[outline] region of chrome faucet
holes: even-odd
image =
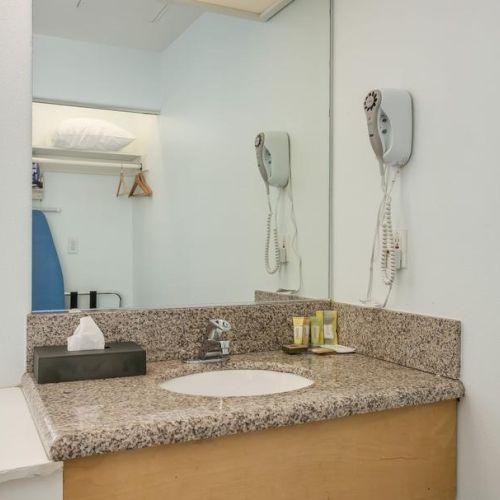
[[[191,361],[189,362],[195,362],[202,363],[223,361],[228,359],[230,350],[230,340],[222,340],[223,336],[232,329],[230,323],[222,319],[210,319],[207,329],[207,336],[202,345],[199,354],[199,359]]]

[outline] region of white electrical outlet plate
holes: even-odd
[[[286,264],[288,261],[288,246],[286,241],[283,241],[281,246],[280,249],[280,261],[282,264]]]
[[[395,244],[399,245],[400,251],[400,264],[399,269],[407,269],[407,252],[408,244],[407,246],[408,231],[405,229],[399,229],[394,231],[394,238]]]

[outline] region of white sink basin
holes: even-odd
[[[314,381],[298,375],[287,373],[265,370],[220,370],[192,374],[171,379],[160,384],[161,388],[177,393],[189,395],[220,397],[255,396],[288,392],[304,388],[312,385]]]

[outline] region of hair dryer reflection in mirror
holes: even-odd
[[[267,273],[272,275],[285,270],[285,265],[289,263],[292,258],[297,262],[298,276],[297,284],[293,289],[285,290],[294,293],[300,291],[302,278],[302,263],[298,247],[298,232],[293,201],[291,169],[290,164],[290,140],[288,132],[278,131],[269,131],[257,134],[255,141],[255,148],[258,168],[265,184],[268,206],[268,213],[266,223],[266,229],[264,262]],[[270,187],[276,188],[276,194],[272,196]]]

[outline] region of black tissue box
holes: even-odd
[[[66,345],[60,346],[34,347],[34,376],[38,384],[120,377],[128,377],[146,374],[146,351],[134,342],[113,342],[106,345],[104,350],[68,351]]]

